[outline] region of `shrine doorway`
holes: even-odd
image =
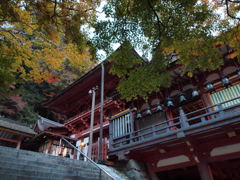
[[[160,172],[158,173],[157,174],[158,179],[163,180],[201,180],[198,170],[197,166],[192,166],[190,167],[180,168],[172,170]]]
[[[230,160],[223,161],[212,163],[210,164],[212,171],[214,179],[219,180],[240,180],[240,173],[239,169],[240,165],[240,159],[234,159]]]

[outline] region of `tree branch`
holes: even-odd
[[[23,44],[23,43],[12,31],[4,29],[5,28],[0,27],[0,30],[8,33],[21,43],[22,46]]]
[[[57,0],[55,0],[54,3],[54,12],[52,16],[50,17],[53,18],[56,16],[56,10],[57,4]]]
[[[159,27],[159,32],[161,32],[161,26],[164,27],[165,27],[165,26],[160,19],[157,13],[152,5],[150,1],[152,0],[148,0],[148,4],[150,8],[153,12],[157,19],[158,29]]]
[[[240,3],[240,0],[228,0],[229,2],[234,3]]]

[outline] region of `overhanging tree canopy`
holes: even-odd
[[[196,0],[191,1],[185,0],[143,0],[139,1],[135,0],[110,0],[105,4],[104,11],[108,19],[99,21],[95,24],[96,34],[94,41],[98,48],[105,49],[107,53],[111,53],[111,43],[122,43],[126,41],[130,41],[133,47],[139,48],[142,52],[151,51],[152,57],[151,62],[143,66],[136,66],[132,69],[130,69],[120,76],[121,80],[118,89],[123,98],[130,100],[140,97],[147,98],[149,94],[155,91],[160,87],[166,87],[170,86],[170,76],[167,70],[168,63],[172,60],[167,56],[174,52],[178,54],[180,59],[177,63],[182,64],[182,75],[188,74],[191,77],[196,69],[213,70],[217,68],[223,64],[222,58],[224,54],[216,47],[220,44],[226,44],[231,46],[236,53],[234,56],[239,56],[239,22],[237,18],[233,19],[229,17],[222,18],[216,13],[217,9],[227,4],[220,4],[215,1],[205,0],[200,1]],[[239,7],[234,4],[227,10],[231,12],[233,16],[237,14]],[[122,56],[114,56],[116,63],[121,62]],[[126,48],[123,53],[126,54],[125,58],[129,60]],[[118,70],[116,69],[111,73],[118,75]],[[126,67],[121,66],[121,68],[127,68],[129,63],[125,62]]]
[[[96,18],[96,9],[98,1],[93,2],[89,1],[67,0],[63,1],[59,0],[2,0],[0,3],[0,101],[0,113],[5,115],[9,114],[13,118],[29,122],[33,122],[38,117],[35,113],[43,100],[49,97],[51,93],[56,93],[57,88],[49,84],[56,83],[62,87],[67,85],[77,78],[84,72],[93,67],[95,53],[87,35],[80,29]]]
[[[80,28],[88,24],[88,21],[90,21],[96,17],[95,9],[97,4],[90,1],[75,1],[69,0],[65,1],[51,0],[42,1],[22,0],[7,0],[0,2],[0,35],[1,57],[0,61],[2,65],[0,71],[0,82],[9,81],[14,81],[22,79],[38,82],[46,81],[53,82],[61,78],[62,71],[69,69],[72,69],[76,71],[84,71],[92,65],[91,61],[92,57],[91,50],[91,46],[86,35]]]

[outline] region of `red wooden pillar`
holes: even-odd
[[[212,173],[211,168],[206,161],[202,160],[201,160],[197,166],[198,166],[198,169],[200,174],[201,180],[213,180],[213,176]]]
[[[152,167],[149,163],[145,164],[147,165],[147,170],[151,180],[158,180],[158,178],[156,174],[152,169]]]
[[[172,121],[173,117],[173,114],[171,108],[169,111],[169,121],[170,119],[169,124],[170,126],[174,124],[174,121]],[[176,126],[172,126],[169,130],[177,130],[177,127]]]

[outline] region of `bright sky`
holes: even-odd
[[[97,13],[98,19],[99,20],[107,20],[105,13],[102,12],[104,5],[106,5],[106,1],[102,1],[100,6],[97,8],[97,12],[98,12],[100,13]],[[97,53],[98,56],[101,57],[100,60],[101,61],[105,60],[107,58],[106,53],[104,50],[99,50]],[[118,43],[114,43],[113,45],[112,43],[113,50],[115,50],[121,45]]]

